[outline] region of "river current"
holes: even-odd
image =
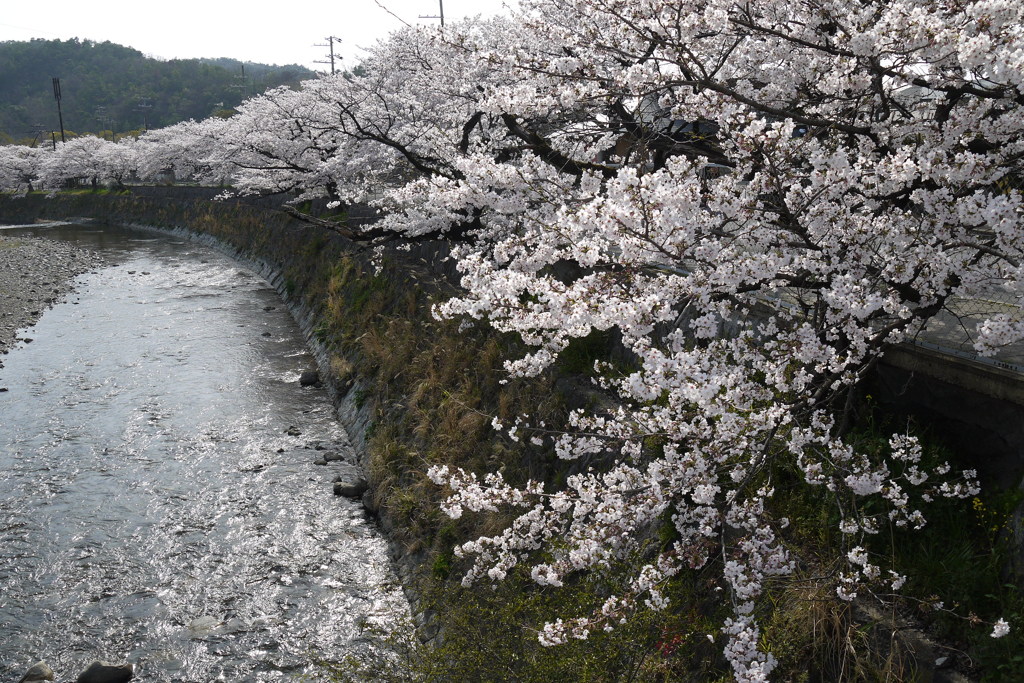
[[[17,680],[33,662],[44,658],[63,680],[71,680],[94,659],[134,663],[138,680],[181,682],[319,680],[323,661],[336,661],[358,648],[372,647],[364,626],[405,613],[406,607],[388,562],[386,545],[357,503],[333,496],[330,483],[340,465],[314,465],[319,449],[342,450],[347,442],[325,390],[299,387],[298,374],[313,363],[299,330],[275,292],[258,276],[208,248],[167,237],[115,228],[50,228],[29,233],[74,241],[107,254],[113,264],[80,277],[74,293],[47,311],[0,367],[0,466],[0,680]]]

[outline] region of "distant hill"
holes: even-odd
[[[60,130],[52,85],[52,77],[60,78],[65,129],[79,133],[124,132],[143,129],[147,121],[150,128],[167,126],[190,118],[201,119],[236,106],[246,97],[280,85],[297,86],[300,81],[314,76],[313,72],[298,65],[279,66],[245,63],[231,59],[192,59],[163,61],[146,56],[138,50],[108,42],[72,39],[66,41],[34,39],[30,41],[0,41],[0,143],[33,139],[39,131]]]

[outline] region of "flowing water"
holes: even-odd
[[[323,669],[316,662],[337,660],[355,649],[369,647],[364,625],[402,614],[406,608],[388,564],[386,546],[357,503],[332,496],[330,483],[341,464],[315,466],[316,448],[340,449],[347,443],[324,390],[299,387],[298,374],[312,364],[300,332],[274,291],[259,277],[206,247],[128,230],[49,227],[31,234],[73,240],[109,255],[113,264],[79,278],[76,293],[46,312],[22,344],[2,359],[0,404],[0,680],[17,680],[33,662],[44,658],[63,680],[72,680],[93,659],[133,662],[138,680],[186,682],[315,680]]]

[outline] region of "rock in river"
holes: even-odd
[[[45,681],[52,681],[56,678],[53,670],[44,662],[40,661],[31,667],[20,680],[19,683],[41,683]]]
[[[339,481],[334,483],[334,491],[335,495],[353,498],[360,498],[368,488],[368,484],[365,479],[359,478],[351,481]]]
[[[98,661],[95,661],[76,679],[76,683],[125,683],[133,678],[133,667],[130,663],[116,665]]]

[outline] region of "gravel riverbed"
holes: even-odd
[[[49,306],[71,291],[74,277],[102,265],[104,261],[100,255],[65,242],[43,238],[0,234],[0,353],[5,355],[19,339],[17,331],[32,325]],[[0,355],[0,368],[4,364]]]

